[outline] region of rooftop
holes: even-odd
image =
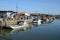
[[[19,12],[16,14],[23,15],[27,12]]]

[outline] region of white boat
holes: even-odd
[[[33,23],[41,24],[41,21],[43,20],[36,18],[34,20],[33,18]]]
[[[15,29],[21,29],[25,27],[27,27],[27,25],[10,25],[10,28]]]
[[[9,25],[9,28],[17,30],[15,29],[21,29],[29,26],[30,25],[26,23],[28,22],[24,22],[24,24],[20,25]]]

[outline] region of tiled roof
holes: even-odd
[[[16,14],[25,14],[27,12],[19,12]]]

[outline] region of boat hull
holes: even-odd
[[[28,24],[26,25],[10,25],[9,28],[14,29],[20,29],[30,26]]]

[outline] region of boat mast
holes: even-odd
[[[18,3],[16,3],[16,12],[18,12]]]

